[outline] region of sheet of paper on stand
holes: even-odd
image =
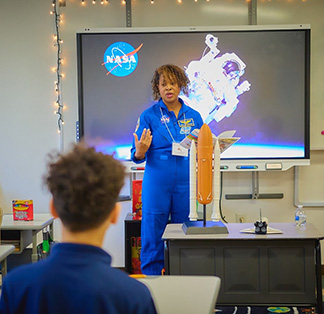
[[[217,137],[213,134],[212,133],[213,141],[213,145],[214,145],[217,138],[218,138],[220,150],[220,153],[222,153],[235,143],[241,138],[239,137],[233,137],[236,131],[234,130],[228,130],[230,131],[225,131],[218,135],[218,137]],[[193,140],[197,141],[199,132],[199,129],[194,129],[191,133],[180,142],[180,145],[188,149],[190,149],[191,145],[191,141]]]

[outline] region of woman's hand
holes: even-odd
[[[138,137],[136,133],[133,133],[135,142],[135,149],[136,147],[135,157],[136,159],[141,160],[145,158],[145,155],[150,146],[152,141],[152,137],[150,129],[145,129],[145,127],[139,140]]]

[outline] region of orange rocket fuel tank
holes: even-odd
[[[197,187],[198,185],[197,194],[198,202],[202,204],[207,204],[211,203],[213,197],[212,194],[212,180],[213,174],[212,170],[213,154],[213,143],[211,130],[207,124],[203,124],[200,130],[198,135],[197,150],[197,155],[198,171],[197,175],[198,181]]]

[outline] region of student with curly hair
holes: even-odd
[[[141,114],[136,127],[131,154],[132,160],[136,163],[146,162],[142,191],[142,212],[141,235],[142,246],[141,253],[141,262],[142,272],[147,275],[160,275],[164,265],[162,235],[170,217],[172,223],[181,223],[188,220],[189,210],[189,162],[188,151],[182,148],[179,143],[193,130],[203,125],[203,120],[198,112],[184,104],[183,100],[179,96],[181,91],[186,94],[189,81],[184,71],[177,66],[168,64],[156,69],[152,81],[153,99],[159,101]]]
[[[120,205],[116,203],[120,190],[124,183],[124,167],[111,156],[96,152],[94,148],[88,148],[83,145],[77,144],[70,153],[59,156],[53,156],[48,166],[48,173],[44,178],[52,197],[50,204],[50,209],[53,216],[60,219],[62,223],[62,242],[54,245],[51,250],[49,257],[37,263],[20,267],[11,271],[4,279],[0,307],[0,313],[67,314],[76,314],[105,313],[109,314],[130,313],[155,314],[156,310],[149,291],[144,285],[121,271],[111,267],[111,256],[101,248],[103,243],[105,233],[109,226],[117,222],[120,209]]]

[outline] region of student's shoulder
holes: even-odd
[[[117,269],[112,269],[111,271],[114,278],[117,283],[117,284],[121,286],[120,288],[124,290],[127,290],[138,291],[146,294],[149,291],[147,287],[142,283],[136,279],[129,276],[129,275],[122,271]]]
[[[152,296],[150,291],[146,285],[136,279],[130,277],[125,273],[121,272],[123,271],[116,270],[116,273],[118,273],[117,277],[119,277],[118,283],[115,287],[115,291],[118,291],[119,295],[123,295],[124,301],[132,304],[132,307],[137,308],[137,313],[150,313],[155,314],[156,312]]]
[[[37,280],[38,277],[42,277],[46,272],[46,268],[47,268],[46,264],[43,260],[39,262],[30,264],[23,265],[13,269],[12,270],[8,272],[4,279],[4,283],[10,284],[14,284],[16,285],[29,283],[33,281]]]

